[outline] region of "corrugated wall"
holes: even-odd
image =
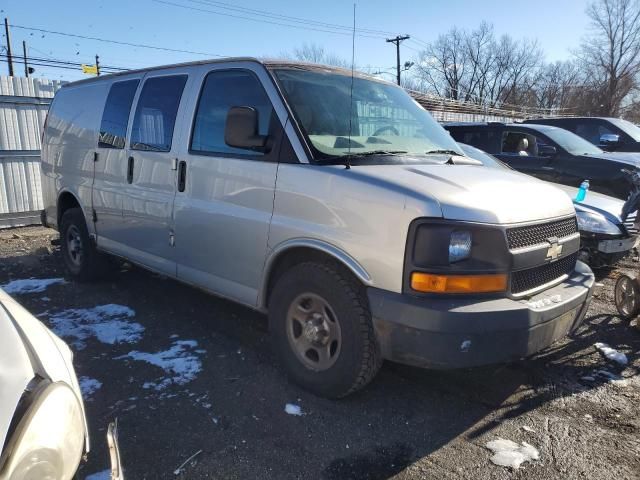
[[[51,100],[62,84],[58,81],[34,78],[0,76],[0,227],[34,224],[39,222],[39,212],[43,207],[40,172],[40,161],[39,154],[42,129]]]

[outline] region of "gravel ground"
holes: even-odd
[[[617,271],[602,272],[585,324],[574,338],[561,342],[532,360],[498,367],[447,372],[426,371],[387,363],[369,388],[340,402],[320,399],[287,382],[270,351],[265,318],[258,313],[142,270],[125,267],[109,281],[94,284],[60,283],[50,285],[43,292],[15,294],[19,301],[46,323],[66,332],[65,338],[75,351],[75,367],[89,395],[85,396],[93,446],[87,462],[80,467],[79,479],[108,468],[108,455],[104,436],[108,422],[118,417],[122,454],[128,479],[210,478],[435,479],[522,479],[581,478],[614,480],[640,479],[640,332],[616,316],[612,298]],[[0,231],[0,286],[17,279],[65,277],[60,254],[50,243],[56,232],[37,227]],[[540,458],[515,470],[492,465],[486,443],[499,438],[528,443],[539,450]],[[605,359],[593,346],[602,341],[626,354],[630,363],[624,368]],[[114,334],[102,331],[101,341],[76,324],[88,318],[97,318],[105,329],[119,327]],[[638,263],[629,259],[618,271],[638,272]],[[286,414],[286,404],[299,406],[303,415]],[[195,452],[201,452],[176,474],[176,469]]]

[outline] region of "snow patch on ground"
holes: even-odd
[[[491,441],[486,444],[486,448],[492,451],[493,455],[490,460],[496,465],[518,469],[522,463],[539,459],[539,453],[537,449],[528,443],[523,441],[520,445],[510,440],[499,438],[497,440]]]
[[[49,315],[49,322],[57,336],[74,339],[71,344],[78,350],[86,348],[86,340],[94,336],[101,342],[106,344],[129,343],[134,343],[140,340],[144,327],[138,323],[128,320],[135,316],[135,312],[126,306],[114,304],[108,304],[85,309],[69,309]]]
[[[598,342],[594,344],[595,348],[601,352],[608,360],[613,361],[621,365],[627,365],[628,361],[627,357],[624,353],[620,352],[606,344]]]
[[[86,400],[90,399],[91,395],[101,388],[102,384],[99,380],[89,377],[83,376],[79,378],[79,385],[84,399]]]
[[[111,478],[111,471],[107,469],[87,476],[84,480],[110,480]]]
[[[114,359],[129,359],[146,362],[156,366],[164,370],[167,376],[152,382],[145,382],[142,388],[160,391],[173,384],[179,385],[183,385],[195,379],[202,369],[202,363],[194,351],[198,345],[196,341],[192,340],[176,340],[168,350],[152,353],[136,351],[132,351],[122,356],[117,357]]]
[[[284,409],[287,414],[296,416],[300,416],[304,415],[304,414],[300,406],[294,404],[288,403],[285,405],[285,409]]]
[[[62,278],[57,278],[41,279],[32,278],[28,279],[23,279],[15,280],[0,286],[6,293],[13,295],[17,294],[38,293],[44,292],[50,285],[57,284],[63,284],[67,282]]]

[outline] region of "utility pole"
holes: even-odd
[[[7,59],[9,76],[14,76],[13,65],[11,45],[9,26],[8,20],[5,16],[4,20],[6,37],[7,47]]]
[[[401,36],[399,35],[394,38],[386,39],[386,43],[393,43],[396,45],[397,61],[397,84],[400,85],[400,44],[401,42],[410,38],[410,36],[408,35]]]
[[[96,73],[97,76],[101,75],[100,74],[99,57],[96,53],[95,59]]]
[[[23,56],[25,73],[25,77],[29,78],[29,69],[27,59],[27,50],[26,41],[22,40],[23,52]]]

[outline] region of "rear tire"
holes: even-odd
[[[269,309],[269,326],[276,353],[291,379],[306,389],[320,396],[331,398],[341,398],[361,389],[373,379],[382,364],[382,357],[374,334],[365,289],[346,269],[332,263],[307,262],[294,266],[279,278],[270,296]]]
[[[83,213],[80,208],[71,208],[64,212],[61,219],[60,226],[60,243],[62,255],[66,269],[73,278],[80,281],[93,281],[104,277],[108,271],[108,263],[105,255],[98,252],[90,238]]]

